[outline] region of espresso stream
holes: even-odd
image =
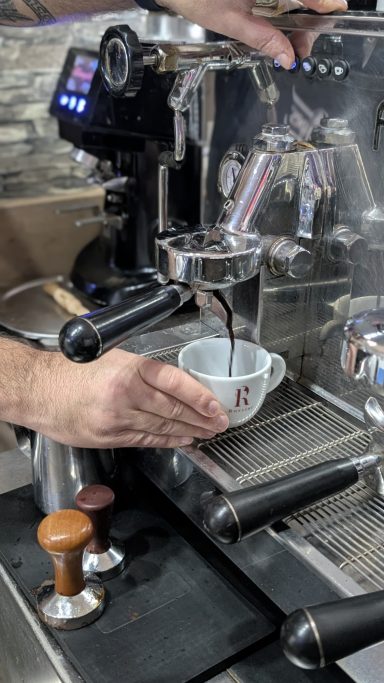
[[[226,313],[226,326],[231,346],[230,358],[229,363],[229,377],[232,377],[232,370],[233,358],[235,342],[235,337],[233,329],[233,312],[230,306],[224,296],[219,292],[221,291],[216,291],[215,295],[218,300],[223,307]]]

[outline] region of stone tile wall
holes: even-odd
[[[95,18],[88,22],[29,28],[0,27],[0,159],[0,198],[7,198],[35,196],[58,193],[86,185],[87,172],[70,159],[71,144],[57,138],[57,121],[48,115],[51,97],[68,50],[72,46],[86,47],[98,49],[101,35],[106,28],[122,19],[128,21],[126,16],[111,15]]]

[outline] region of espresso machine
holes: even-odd
[[[383,664],[384,516],[382,462],[384,443],[383,376],[384,208],[381,128],[384,108],[384,15],[359,11],[327,17],[299,11],[273,20],[307,54],[297,57],[289,72],[245,45],[215,36],[197,44],[140,41],[127,25],[112,26],[102,38],[98,72],[94,71],[89,91],[98,97],[69,106],[76,54],[62,78],[51,106],[67,108],[74,127],[68,134],[63,123],[67,113],[60,114],[62,133],[87,153],[114,164],[115,173],[129,145],[143,143],[148,154],[153,142],[128,127],[127,120],[141,126],[147,92],[162,92],[164,139],[154,133],[153,170],[158,183],[153,238],[157,282],[131,296],[105,298],[101,308],[67,322],[60,334],[61,351],[74,362],[91,362],[116,345],[175,365],[179,351],[189,340],[226,334],[229,308],[233,313],[235,337],[252,340],[285,357],[288,375],[249,423],[166,455],[148,450],[130,455],[136,471],[135,503],[123,496],[111,531],[126,542],[129,556],[125,572],[107,583],[110,600],[98,621],[75,633],[49,632],[63,656],[68,680],[178,681],[240,681],[269,680],[380,683]],[[0,526],[3,564],[31,603],[31,591],[41,578],[41,555],[35,555],[30,516],[34,514],[28,490],[0,496],[4,521]],[[175,204],[192,154],[204,148],[209,163],[201,163],[198,185],[199,212]],[[196,103],[210,96],[217,105],[210,113],[215,125],[208,140],[192,138],[191,119]],[[11,565],[17,541],[5,537],[10,527],[32,555],[28,567]],[[178,312],[187,301],[197,305],[186,322]],[[126,159],[121,167],[125,185],[132,172]],[[295,668],[323,668],[309,675]],[[111,128],[97,136],[100,121]],[[88,130],[88,116],[93,116],[94,130]]]

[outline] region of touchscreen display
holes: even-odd
[[[92,80],[98,65],[98,61],[97,58],[87,55],[80,55],[80,54],[75,57],[74,63],[66,84],[66,89],[73,92],[85,95],[89,92]]]

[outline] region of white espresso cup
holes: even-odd
[[[232,365],[232,377],[229,376],[229,367],[231,348],[229,338],[208,338],[192,342],[181,350],[178,357],[178,365],[214,393],[228,415],[230,428],[243,424],[253,417],[260,409],[267,394],[278,386],[284,377],[286,369],[285,360],[277,354],[269,352],[261,346],[248,341],[236,339],[235,344]]]

